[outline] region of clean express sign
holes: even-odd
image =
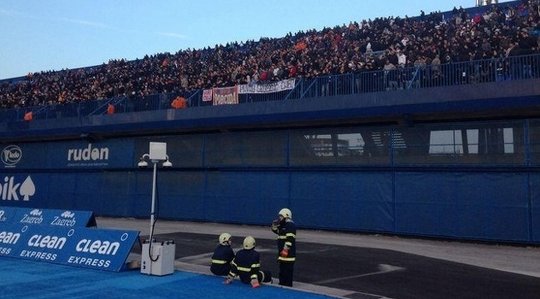
[[[48,262],[72,266],[111,271],[118,271],[122,270],[129,254],[139,234],[137,231],[128,231],[79,227],[75,228],[56,227],[41,225],[27,225],[23,226],[13,225],[1,225],[0,230],[0,256],[6,256],[30,260]]]

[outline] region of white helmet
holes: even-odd
[[[287,209],[289,208],[284,208],[279,211],[278,215],[283,216],[281,217],[292,219],[292,214],[291,210]]]
[[[251,236],[248,236],[244,239],[243,244],[243,248],[248,250],[254,248],[256,244],[256,243],[255,239]]]
[[[222,245],[228,245],[230,241],[231,237],[232,236],[228,233],[222,233],[219,237],[219,243]]]

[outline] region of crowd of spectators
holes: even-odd
[[[23,80],[0,83],[0,108],[8,108],[58,104],[116,97],[138,97],[162,93],[180,93],[192,90],[256,82],[260,83],[288,78],[310,78],[332,74],[356,73],[375,70],[390,70],[404,67],[429,65],[434,68],[447,63],[540,53],[540,15],[539,0],[523,0],[516,5],[494,5],[477,15],[471,15],[464,9],[456,8],[450,13],[435,12],[412,18],[387,17],[355,22],[321,30],[302,31],[279,38],[262,38],[258,41],[235,42],[197,50],[189,49],[172,53],[161,53],[130,61],[122,60],[112,60],[99,66],[59,71],[48,71],[30,74]]]

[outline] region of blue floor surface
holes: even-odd
[[[172,275],[162,276],[156,276],[142,275],[139,271],[109,272],[39,262],[35,262],[2,257],[0,261],[0,288],[2,292],[1,298],[135,298],[233,298],[237,299],[248,298],[278,298],[282,299],[289,298],[294,299],[299,298],[308,299],[331,298],[327,296],[267,285],[254,289],[236,280],[230,285],[222,285],[223,278],[186,272],[176,271]]]

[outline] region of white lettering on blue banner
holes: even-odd
[[[238,94],[257,94],[274,93],[293,89],[295,86],[295,79],[286,79],[288,80],[283,80],[275,82],[260,84],[246,84],[238,85]]]
[[[71,210],[49,209],[25,208],[0,206],[0,224],[4,222],[13,224],[18,223],[28,225],[47,225],[63,227],[76,227],[95,226],[95,219],[93,213],[89,211]]]
[[[0,256],[7,256],[38,261],[50,262],[60,264],[110,271],[119,271],[123,269],[127,258],[139,234],[139,231],[132,231],[101,229],[81,227],[73,228],[43,225],[34,225],[6,224],[1,226],[0,233]]]
[[[31,196],[35,195],[35,186],[30,176],[29,176],[21,183],[16,181],[14,176],[5,176],[3,182],[4,183],[0,183],[0,199],[7,201],[18,201],[20,200],[25,201],[29,201]]]
[[[82,148],[72,148],[68,149],[67,158],[68,163],[67,166],[79,166],[83,165],[100,166],[107,166],[109,158],[109,147],[96,147],[89,143],[86,147]]]

